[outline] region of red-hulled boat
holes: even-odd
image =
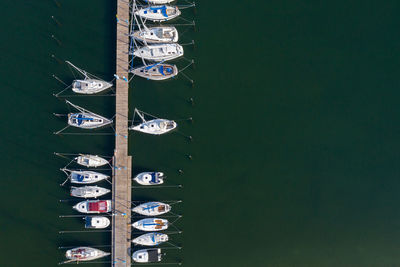
[[[111,200],[87,200],[89,201],[84,201],[80,202],[73,207],[73,208],[79,212],[84,213],[105,213],[110,212],[112,208],[111,205]]]

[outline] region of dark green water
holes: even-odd
[[[242,4],[225,1],[199,2],[196,12],[186,10],[183,17],[196,19],[197,32],[187,29],[181,41],[196,40],[196,47],[185,46],[185,56],[196,60],[195,68],[185,72],[195,80],[194,88],[182,77],[174,81],[158,83],[135,79],[131,85],[130,105],[159,116],[178,120],[180,132],[158,137],[130,134],[130,152],[134,158],[134,173],[147,169],[160,169],[167,173],[169,184],[184,184],[184,189],[138,189],[133,192],[135,199],[184,199],[183,204],[173,208],[185,216],[176,224],[185,234],[171,238],[174,243],[185,246],[182,252],[168,251],[167,261],[182,260],[185,266],[286,266],[400,266],[399,159],[399,70],[400,64],[399,7],[396,1],[361,1],[324,3],[316,1],[308,3],[288,1],[258,1]],[[113,136],[56,136],[51,133],[65,126],[65,121],[51,114],[68,112],[68,106],[51,95],[63,88],[51,75],[54,74],[68,82],[73,78],[69,69],[57,61],[67,59],[101,77],[111,79],[114,72],[115,52],[115,2],[103,0],[58,0],[60,7],[54,1],[2,0],[0,4],[2,32],[0,39],[1,99],[1,150],[2,183],[0,194],[3,205],[0,220],[0,266],[54,266],[64,258],[57,246],[110,244],[110,234],[57,234],[61,230],[80,230],[83,225],[80,218],[57,218],[62,214],[73,214],[70,203],[58,203],[59,199],[67,199],[68,188],[58,186],[65,178],[59,170],[67,162],[54,156],[53,152],[86,152],[112,154],[114,143]],[[113,116],[114,99],[110,97],[72,98],[75,103],[107,116]],[[193,135],[193,142],[188,142],[184,135]],[[182,119],[193,117],[193,124]],[[50,35],[61,41],[61,47]],[[194,107],[187,101],[193,97]],[[61,25],[51,19],[52,14]]]

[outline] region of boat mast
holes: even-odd
[[[87,72],[79,68],[74,65],[69,61],[65,61],[65,62],[74,68],[84,76],[86,77],[84,78],[89,78],[89,75],[88,77]]]
[[[134,112],[137,114],[138,114],[138,115],[142,120],[144,124],[146,121],[144,118],[143,114],[141,114],[139,110],[135,108]]]

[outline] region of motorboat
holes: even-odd
[[[77,247],[66,251],[66,255],[65,253],[66,258],[70,260],[71,261],[88,261],[98,259],[109,255],[111,254],[98,249],[89,247]]]
[[[149,134],[155,135],[159,135],[164,134],[173,130],[177,127],[177,123],[176,122],[172,120],[162,119],[154,119],[152,120],[146,121],[138,125],[129,127],[129,129]]]
[[[158,185],[163,184],[164,174],[165,173],[159,172],[143,172],[136,175],[136,177],[132,180],[135,180],[138,184],[145,185]]]
[[[149,80],[158,80],[156,81],[169,79],[175,77],[178,73],[178,69],[175,65],[158,63],[148,66],[142,66],[134,68],[130,71],[132,73],[137,76],[148,79]]]
[[[110,176],[97,172],[91,171],[85,171],[71,170],[63,169],[63,171],[71,173],[69,175],[69,176],[71,183],[82,184],[90,184],[98,182],[109,178]]]
[[[152,43],[174,43],[178,42],[179,37],[177,29],[175,27],[165,26],[158,26],[160,27],[156,27],[144,28],[145,29],[135,31],[132,36],[137,40],[141,42]]]
[[[136,228],[136,229],[149,232],[154,231],[160,231],[168,229],[168,220],[159,218],[147,218],[134,222],[132,225],[132,227]]]
[[[77,67],[67,60],[66,63],[67,63],[75,69],[81,74],[83,75],[84,79],[75,79],[72,83],[71,88],[72,86],[72,91],[79,94],[95,94],[105,90],[113,86],[113,84],[102,80]]]
[[[140,263],[147,263],[156,262],[160,262],[162,258],[161,249],[159,248],[153,248],[149,249],[142,249],[134,252],[132,256],[133,261]]]
[[[85,228],[90,229],[102,229],[106,228],[110,225],[110,221],[107,217],[101,216],[86,216],[85,218],[84,216],[85,224]]]
[[[167,234],[159,233],[155,233],[154,232],[150,233],[144,234],[132,240],[132,243],[136,244],[134,245],[149,246],[155,246],[168,241],[168,236]]]
[[[75,158],[76,162],[80,165],[87,167],[97,167],[102,166],[108,164],[108,161],[105,159],[96,155],[82,154],[81,155]]]
[[[156,22],[160,22],[169,20],[173,19],[177,17],[181,14],[181,12],[177,6],[161,5],[155,5],[157,6],[144,7],[135,11],[135,14],[147,20],[150,20]]]
[[[76,187],[72,186],[70,192],[71,196],[83,198],[96,198],[104,195],[110,192],[110,190],[102,187],[94,186],[90,186]]]
[[[174,43],[170,43],[172,44],[155,44],[147,45],[140,47],[132,52],[131,51],[131,55],[142,58],[146,60],[155,61],[165,61],[175,59],[179,57],[183,56],[184,52],[183,48],[181,45]]]
[[[148,216],[156,216],[161,215],[167,213],[171,210],[171,206],[168,204],[167,204],[160,202],[148,202],[139,205],[132,209],[133,212],[143,215]]]
[[[96,114],[92,113],[81,112],[79,113],[69,113],[68,116],[68,124],[71,126],[86,129],[93,129],[105,126],[112,123],[112,120],[110,120],[106,118]]]
[[[83,213],[92,214],[105,213],[110,212],[112,208],[111,204],[111,200],[86,200],[88,201],[84,201],[80,202],[74,206],[72,207],[79,212]]]

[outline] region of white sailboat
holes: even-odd
[[[133,261],[140,263],[149,263],[160,262],[162,259],[161,249],[159,248],[152,248],[150,249],[142,249],[134,252],[132,256]]]
[[[131,226],[139,230],[144,231],[152,232],[153,231],[160,231],[168,229],[168,220],[159,218],[147,218],[134,222]]]
[[[84,79],[77,79],[72,82],[72,89],[75,93],[84,94],[95,94],[105,90],[113,86],[113,84],[102,80],[77,67],[67,60],[66,63],[73,67],[75,69],[81,74],[84,76]]]
[[[171,210],[171,206],[168,204],[167,204],[160,202],[148,202],[139,205],[133,208],[132,211],[139,214],[147,216],[156,216],[161,215],[167,213]]]
[[[135,125],[130,126],[129,129],[149,134],[155,135],[159,135],[164,134],[171,131],[177,127],[177,123],[173,120],[161,119],[158,118],[147,121],[145,120],[144,116],[144,112],[140,111],[139,110],[135,108],[134,114],[136,114],[141,118],[142,122],[141,124]]]
[[[70,170],[65,168],[64,169],[60,169],[65,173],[66,173],[71,182],[71,183],[82,184],[90,184],[98,182],[102,180],[108,179],[110,176],[98,172],[90,171]]]
[[[174,43],[167,44],[169,43],[165,44],[155,44],[147,45],[140,47],[133,52],[129,53],[132,55],[142,58],[146,60],[155,61],[165,61],[175,59],[179,57],[183,56],[184,52],[183,48],[181,45]]]
[[[150,20],[156,22],[160,22],[169,20],[173,19],[177,17],[181,14],[181,12],[178,7],[174,6],[162,5],[157,5],[155,6],[145,7],[137,10],[136,9],[135,14],[147,20]]]
[[[105,252],[95,248],[87,247],[77,247],[66,251],[65,257],[70,261],[66,261],[68,262],[75,261],[79,262],[80,261],[88,261],[97,259],[110,255],[110,253]]]
[[[157,63],[152,65],[146,66],[147,65],[134,68],[130,71],[132,73],[137,76],[139,76],[145,78],[149,80],[164,80],[169,79],[175,77],[178,73],[178,69],[175,65],[159,63]]]
[[[145,25],[143,29],[135,31],[132,35],[135,39],[141,42],[152,43],[174,43],[178,42],[179,36],[177,29],[175,27],[165,26],[152,27],[148,28]]]
[[[97,213],[105,213],[110,212],[112,208],[111,204],[111,200],[86,200],[88,201],[84,201],[80,202],[74,206],[73,205],[73,209],[77,210],[78,212],[90,214]]]
[[[114,121],[111,120],[94,113],[87,110],[83,108],[73,104],[67,100],[66,101],[66,102],[81,112],[75,113],[69,113],[68,116],[68,124],[71,126],[80,128],[85,129],[93,129],[105,126],[110,124]]]
[[[74,159],[80,165],[87,167],[97,167],[102,166],[108,164],[108,161],[105,159],[96,155],[82,154]]]
[[[72,186],[70,192],[71,196],[82,198],[96,198],[104,195],[110,192],[110,190],[102,187],[94,186],[90,186],[76,187]]]
[[[132,242],[133,243],[136,245],[147,246],[155,246],[168,241],[168,236],[167,234],[159,233],[147,233],[133,239]]]
[[[142,172],[135,176],[134,180],[139,184],[142,185],[158,185],[163,184],[164,174],[163,172]]]
[[[84,216],[85,224],[85,228],[88,229],[102,229],[106,228],[110,225],[110,221],[107,217],[101,216],[86,216],[85,218]]]
[[[173,2],[176,0],[144,0],[147,2],[151,4],[157,4],[159,5],[164,4],[168,4]]]

